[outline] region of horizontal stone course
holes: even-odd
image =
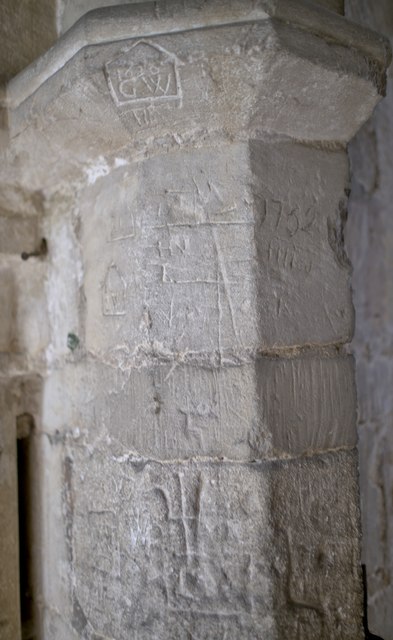
[[[133,369],[124,372],[93,362],[69,366],[61,371],[52,373],[46,384],[46,397],[51,403],[44,428],[52,434],[78,432],[81,442],[92,442],[97,437],[107,437],[117,446],[120,456],[128,453],[161,460],[207,456],[240,460],[298,456],[333,449],[352,447],[356,444],[356,409],[353,362],[349,356],[319,357],[311,355],[291,359],[277,358],[261,358],[252,363],[224,368],[170,363]],[[67,403],[58,414],[65,388],[67,392]]]
[[[288,638],[295,628],[303,640],[319,639],[356,640],[361,637],[361,616],[353,613],[360,610],[361,586],[358,568],[356,457],[353,453],[338,453],[305,460],[301,464],[290,462],[241,465],[234,463],[206,463],[160,464],[143,460],[115,461],[104,448],[89,451],[78,447],[67,462],[68,489],[73,497],[72,512],[65,508],[73,561],[72,574],[73,627],[82,635],[88,628],[98,636],[128,639],[130,631],[142,640],[156,638],[175,640],[189,636],[211,640],[222,637],[232,640],[243,638]]]
[[[165,154],[120,168],[85,190],[80,206],[82,251],[86,302],[86,347],[94,355],[109,362],[143,360],[144,353],[170,354],[215,353],[228,360],[255,352],[289,346],[343,343],[352,338],[353,314],[349,285],[350,267],[342,242],[347,183],[347,161],[344,152],[326,152],[296,144],[252,141],[248,144],[230,144],[219,150],[211,147]]]

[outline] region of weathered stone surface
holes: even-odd
[[[354,428],[356,415],[356,401],[352,359],[346,356],[337,358],[320,358],[309,355],[303,358],[262,360],[257,363],[258,388],[258,396],[261,402],[263,420],[265,424],[270,425],[273,449],[278,454],[298,455],[338,448],[356,446],[356,432]]]
[[[89,11],[102,7],[107,7],[112,5],[131,4],[140,2],[140,0],[57,0],[57,7],[59,27],[62,33],[69,29],[80,18]]]
[[[0,526],[1,530],[0,541],[0,557],[1,561],[0,582],[0,638],[6,640],[19,637],[20,629],[19,586],[18,509],[18,495],[16,449],[16,422],[9,380],[2,378],[0,382],[0,404],[1,408],[0,425]]]
[[[316,3],[324,6],[330,10],[332,11],[336,11],[337,13],[344,14],[344,1],[342,0],[316,0]]]
[[[351,338],[353,321],[349,287],[350,268],[341,241],[341,220],[346,204],[346,157],[342,152],[328,153],[292,144],[255,143],[248,145],[230,145],[219,151],[209,148],[191,152],[179,151],[120,168],[87,189],[81,202],[84,290],[86,298],[86,346],[89,351],[109,361],[132,361],[144,354],[158,355],[208,353],[229,359],[274,347],[346,342]]]
[[[137,3],[141,0],[57,0],[57,5],[58,27],[62,33],[68,29],[87,12],[102,7],[107,7],[112,5],[131,4]],[[343,0],[315,0],[315,4],[318,4],[331,10],[343,14],[344,12],[344,4]],[[198,5],[195,1],[193,5]],[[180,4],[178,9],[181,10]]]
[[[353,287],[357,318],[354,342],[359,396],[359,446],[363,536],[362,560],[367,566],[369,628],[373,633],[387,640],[393,640],[393,505],[392,501],[393,475],[392,387],[393,383],[393,297],[392,282],[393,230],[391,206],[393,196],[392,181],[393,158],[392,154],[393,134],[392,108],[393,102],[392,69],[388,76],[386,100],[377,109],[372,119],[351,144],[350,155],[352,174],[352,189],[347,237],[348,248],[354,265]],[[389,1],[374,2],[359,0],[359,2],[347,2],[347,9],[351,18],[386,34],[392,41],[393,29],[393,7]]]
[[[44,286],[44,279],[46,272],[45,265],[36,260],[24,262],[19,257],[10,263],[2,259],[0,265],[0,352],[15,354],[24,354],[27,359],[42,361],[47,346],[49,342],[49,332],[45,291]]]
[[[11,269],[5,265],[0,268],[0,310],[0,352],[10,352],[14,351],[16,338],[15,331],[15,311],[16,302],[14,277]]]
[[[347,357],[317,357],[309,355],[292,359],[262,358],[253,363],[223,367],[200,366],[171,363],[121,371],[95,363],[72,365],[51,375],[46,384],[44,404],[45,410],[45,429],[52,434],[75,431],[88,441],[95,432],[132,454],[164,460],[197,456],[246,460],[276,457],[296,456],[345,447],[353,447],[356,443],[356,409],[352,359]],[[67,405],[63,406],[64,389],[67,389]]]
[[[359,567],[352,361],[340,346],[352,336],[352,312],[348,283],[350,267],[342,244],[348,174],[343,145],[367,116],[383,90],[383,70],[389,55],[386,42],[314,3],[304,1],[172,0],[98,10],[84,18],[45,56],[9,84],[2,105],[7,108],[9,143],[1,177],[0,209],[23,217],[34,197],[49,251],[47,258],[22,263],[15,255],[3,257],[16,281],[18,345],[26,355],[25,367],[43,371],[42,418],[35,431],[40,527],[36,535],[46,552],[36,584],[40,615],[37,636],[46,640],[139,640],[324,638],[341,640],[362,638]],[[20,361],[9,357],[10,372]]]
[[[387,640],[393,640],[393,503],[392,499],[393,473],[392,387],[393,375],[393,293],[391,276],[393,265],[392,175],[393,122],[392,118],[393,98],[392,70],[389,71],[386,100],[377,109],[372,119],[351,144],[352,191],[350,202],[347,236],[348,249],[354,266],[353,285],[357,318],[354,344],[357,366],[357,382],[359,401],[359,443],[363,536],[362,559],[367,568],[368,590],[368,614],[370,631]],[[363,0],[347,3],[352,18],[381,31],[393,38],[393,9],[391,3],[383,1],[376,3]]]
[[[366,119],[371,109],[378,100],[383,80],[382,69],[389,56],[386,43],[368,32],[352,27],[332,12],[327,12],[324,20],[320,22],[319,8],[311,3],[275,2],[233,2],[204,2],[202,11],[199,3],[192,2],[184,8],[182,3],[168,2],[157,12],[153,3],[98,10],[88,16],[43,59],[8,85],[7,96],[11,132],[21,132],[31,120],[35,125],[35,143],[62,147],[63,168],[68,165],[66,150],[83,161],[96,160],[105,152],[114,152],[123,146],[125,135],[132,133],[134,147],[142,146],[143,152],[165,137],[172,146],[178,140],[198,140],[208,133],[228,138],[246,138],[278,133],[304,140],[324,140],[346,142]],[[137,68],[142,59],[143,75],[139,81],[124,75],[128,68]],[[149,65],[160,70],[159,85],[150,76]],[[43,172],[56,170],[49,161]],[[62,134],[66,124],[69,132],[66,142]],[[360,53],[354,49],[360,42],[365,49]],[[102,127],[105,137],[96,134]]]
[[[15,332],[17,336],[16,351],[26,354],[29,359],[39,362],[43,360],[45,351],[49,344],[50,336],[48,322],[48,315],[47,300],[45,288],[45,280],[47,269],[45,263],[36,258],[25,262],[20,259],[14,270],[15,278],[15,289],[17,297],[15,324]]]
[[[191,637],[211,639],[222,638],[289,638],[296,632],[301,640],[318,639],[361,639],[361,585],[358,567],[356,457],[349,453],[322,456],[299,464],[283,463],[244,465],[225,463],[178,463],[162,464],[135,459],[119,460],[110,455],[110,450],[97,446],[93,449],[76,447],[63,463],[66,476],[63,509],[71,567],[68,578],[69,604],[63,603],[62,611],[72,610],[73,633],[65,630],[60,616],[47,613],[48,623],[59,640],[76,637],[129,639],[130,633],[143,640],[155,638],[175,640]]]
[[[37,231],[37,222],[32,216],[28,217],[9,215],[0,215],[0,254],[20,254],[23,252],[32,252],[36,250],[39,243]]]
[[[357,537],[360,515],[358,506],[357,457],[355,453],[342,453],[298,462],[292,461],[284,465],[281,471],[275,466],[272,481],[272,517],[274,524],[274,547],[278,550],[279,564],[284,572],[278,571],[279,585],[277,589],[276,611],[282,611],[277,617],[277,639],[297,637],[301,639],[347,638],[360,639],[364,637],[362,621],[363,607],[363,595],[360,574],[359,541]]]

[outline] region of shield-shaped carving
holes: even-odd
[[[113,99],[117,106],[128,105],[134,105],[138,108],[170,101],[176,101],[181,99],[181,89],[178,69],[179,63],[177,57],[158,45],[141,40],[130,47],[124,49],[120,55],[105,65],[105,69],[109,88]]]
[[[102,291],[102,311],[104,316],[121,316],[126,314],[126,283],[121,273],[116,265],[112,262],[106,273]]]

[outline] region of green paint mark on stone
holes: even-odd
[[[67,337],[67,347],[72,351],[73,351],[79,346],[80,342],[80,341],[77,335],[73,333],[69,333]]]

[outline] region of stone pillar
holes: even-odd
[[[47,572],[42,579],[41,638],[76,638],[157,639],[322,638],[353,639],[362,637],[362,588],[359,567],[359,524],[353,363],[344,346],[352,337],[353,315],[349,285],[350,267],[342,241],[349,181],[345,145],[369,115],[382,90],[389,51],[384,40],[311,2],[179,2],[175,0],[98,10],[82,19],[49,53],[8,85],[7,100],[11,155],[26,193],[39,189],[43,196],[42,230],[48,242],[46,291],[50,329],[43,356],[29,361],[45,373],[42,404],[42,458],[47,478],[42,501]],[[11,169],[2,181],[15,179]]]

